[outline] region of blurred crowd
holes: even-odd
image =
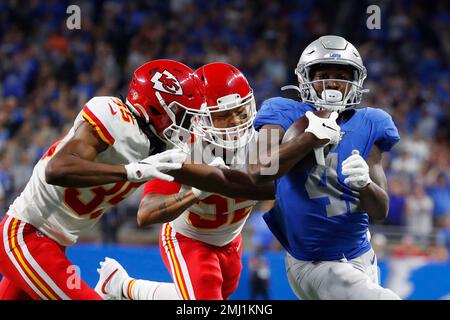
[[[362,104],[382,108],[391,113],[403,139],[385,161],[390,190],[391,204],[389,216],[383,225],[396,228],[422,248],[437,245],[450,247],[450,51],[450,6],[448,1],[355,1],[311,0],[293,1],[210,0],[126,1],[113,0],[79,1],[27,1],[26,6],[22,1],[7,0],[0,2],[0,143],[0,211],[5,213],[11,201],[20,193],[30,176],[34,165],[51,143],[66,132],[84,103],[96,95],[126,95],[129,80],[133,70],[146,61],[158,58],[174,58],[194,68],[211,61],[224,61],[239,67],[248,78],[254,90],[259,107],[264,99],[278,95],[297,98],[293,93],[280,93],[281,85],[297,83],[293,71],[304,46],[322,35],[329,34],[342,35],[359,49],[368,70],[366,85],[370,90]],[[381,8],[381,29],[368,30],[366,7],[375,3]],[[66,9],[73,3],[81,8],[81,29],[68,30]]]

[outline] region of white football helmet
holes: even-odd
[[[295,71],[299,82],[299,86],[284,86],[281,90],[290,89],[294,89],[300,92],[300,96],[303,102],[310,103],[314,105],[317,109],[325,109],[339,112],[350,106],[358,105],[362,99],[362,94],[369,91],[363,88],[363,83],[367,75],[367,72],[360,55],[356,48],[352,44],[342,37],[332,35],[328,35],[319,38],[307,46],[301,55]],[[349,66],[353,71],[353,80],[349,81],[338,79],[328,79],[312,80],[311,68],[321,64],[333,64]],[[313,85],[318,82],[322,81],[325,89],[325,83],[331,80],[345,82],[347,86],[344,95],[339,90],[324,89],[319,96]]]

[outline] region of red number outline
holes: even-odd
[[[201,201],[201,203],[214,206],[214,215],[211,214],[211,217],[214,217],[214,220],[207,219],[199,214],[189,210],[187,218],[191,225],[197,228],[202,229],[216,229],[225,225],[231,225],[236,223],[248,216],[253,208],[253,205],[246,207],[238,209],[231,213],[228,213],[230,209],[229,201],[233,201],[235,206],[240,203],[249,201],[245,199],[232,199],[226,198],[222,196],[217,195],[213,195]]]
[[[89,189],[93,195],[92,199],[85,201],[80,198],[81,193],[78,188],[66,188],[64,191],[64,202],[68,208],[70,208],[73,212],[79,216],[90,215],[89,219],[95,219],[104,213],[104,208],[99,209],[98,207],[105,202],[105,197],[110,197],[106,203],[114,206],[121,201],[134,189],[138,188],[143,183],[133,183],[124,181],[116,183],[109,189],[105,189],[104,186],[99,186]]]

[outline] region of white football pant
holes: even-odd
[[[373,249],[354,259],[348,261],[345,259],[334,261],[305,261],[297,260],[288,253],[286,257],[286,269],[287,275],[291,288],[298,298],[308,300],[397,300],[401,298],[391,290],[381,287],[379,283],[377,260]]]

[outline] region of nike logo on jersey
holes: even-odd
[[[372,265],[373,265],[375,261],[375,256],[376,258],[375,253],[374,255],[370,261]]]
[[[106,286],[111,279],[118,270],[119,269],[115,269],[105,280],[101,288],[102,293],[106,295],[107,294],[108,294],[105,290]]]
[[[117,111],[116,112],[110,104],[108,104],[112,115],[114,115],[118,112]]]

